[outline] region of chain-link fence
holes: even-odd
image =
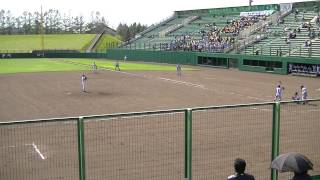
[[[76,121],[59,121],[55,122],[47,121],[32,122],[28,123],[18,123],[5,126],[0,126],[0,180],[16,180],[20,179],[31,180],[56,179],[79,179],[78,173],[79,169],[78,161],[77,134]]]
[[[180,112],[174,112],[149,114],[137,116],[129,116],[105,117],[91,118],[85,121],[85,138],[86,170],[87,179],[92,180],[108,179],[117,180],[135,179],[144,180],[179,179],[183,177],[184,119],[184,111]]]
[[[320,136],[320,101],[312,101],[304,104],[302,102],[282,104],[280,112],[280,154],[290,152],[296,152],[301,153],[305,155],[313,162],[314,166],[314,170],[309,172],[312,174],[320,174],[320,142],[319,144]],[[292,175],[292,173],[279,173],[279,180],[289,179]]]
[[[227,179],[228,176],[234,173],[233,163],[235,158],[244,158],[247,162],[247,171],[255,175],[256,179],[266,179],[270,178],[270,171],[269,167],[271,159],[270,155],[272,138],[272,119],[273,113],[272,104],[270,105],[241,107],[232,108],[210,109],[193,112],[193,127],[192,131],[193,139],[193,160],[192,165],[193,179],[197,180],[216,179]]]
[[[12,180],[21,179],[31,180],[54,179],[64,179],[97,180],[104,179],[121,180],[150,179],[155,180],[166,179],[170,180],[183,179],[194,180],[217,179],[225,179],[230,175],[234,173],[233,164],[235,158],[244,158],[247,163],[247,172],[252,174],[258,179],[267,179],[278,180],[278,175],[270,169],[271,162],[279,153],[296,152],[304,154],[312,160],[315,169],[309,173],[313,175],[320,174],[320,146],[318,142],[320,138],[320,112],[319,108],[320,100],[312,100],[306,103],[298,102],[270,103],[224,106],[174,110],[93,116],[87,117],[9,122],[0,122],[0,179]],[[292,176],[292,173],[279,173],[279,179],[287,179]]]

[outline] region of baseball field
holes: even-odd
[[[63,117],[75,117],[92,115],[161,110],[236,104],[269,102],[273,101],[276,85],[280,83],[285,87],[283,100],[290,100],[295,91],[300,92],[300,85],[308,87],[309,98],[320,98],[319,79],[293,76],[246,72],[233,69],[222,69],[193,66],[182,66],[182,76],[177,76],[175,65],[151,64],[127,62],[120,61],[120,71],[114,71],[114,60],[95,60],[99,70],[95,73],[91,70],[92,59],[0,59],[0,118],[0,122]],[[183,179],[184,115],[182,111],[155,114],[148,116],[110,117],[90,119],[85,123],[86,173],[87,179]],[[230,109],[222,109],[203,111],[195,111],[193,117],[193,179],[224,179],[233,172],[232,165],[234,157],[246,158],[248,165],[248,171],[256,175],[257,179],[268,179],[270,175],[270,159],[272,132],[272,105],[265,105]],[[0,179],[78,179],[77,128],[75,118],[70,120],[64,121],[5,126],[0,127]],[[280,152],[293,151],[300,151],[311,157],[315,165],[314,172],[320,172],[319,139],[320,120],[319,102],[314,102],[306,105],[296,104],[283,105],[281,112],[281,145]],[[81,74],[87,74],[87,92],[81,92]],[[287,179],[288,175],[281,175],[281,179]]]

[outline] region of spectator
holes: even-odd
[[[293,67],[293,65],[291,64],[289,64],[288,72],[291,73],[292,73]]]
[[[310,40],[306,40],[305,43],[305,47],[311,47],[311,41]]]
[[[277,50],[276,53],[277,56],[282,56],[282,50]]]
[[[286,44],[290,44],[290,39],[288,38],[285,39]]]
[[[295,92],[293,96],[292,95],[292,100],[295,101],[299,101],[300,99],[299,94],[298,96],[298,92]]]
[[[245,160],[238,158],[236,159],[235,160],[234,165],[235,173],[234,175],[230,175],[228,178],[228,180],[255,180],[254,176],[251,175],[247,173],[244,173],[246,167],[246,163]]]
[[[312,44],[310,39],[309,41],[308,39],[307,43],[308,47],[311,47]]]
[[[312,177],[306,172],[308,171],[306,171],[302,173],[298,173],[294,172],[294,176],[293,176],[292,180],[312,180]]]
[[[318,16],[320,15],[316,16],[316,20],[315,21],[316,25],[320,25],[320,16]]]
[[[284,22],[283,18],[281,18],[280,15],[277,19],[277,24],[279,27],[279,24],[283,24]]]
[[[310,38],[313,39],[316,37],[315,31],[313,30],[312,29],[311,36]]]

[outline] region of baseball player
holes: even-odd
[[[97,71],[97,66],[95,62],[96,61],[93,61],[92,68],[93,72],[96,73]]]
[[[124,63],[127,59],[127,56],[125,54],[124,59]]]
[[[306,87],[302,85],[301,88],[301,100],[304,101],[303,104],[306,104],[307,96],[308,96],[307,89]]]
[[[115,64],[115,70],[121,71],[120,70],[120,65],[118,59]]]
[[[281,85],[279,85],[276,87],[276,91],[274,101],[281,101],[282,96],[282,92],[283,88],[282,89]]]
[[[177,76],[181,77],[181,71],[182,69],[180,64],[177,64],[176,66]]]
[[[87,78],[85,74],[84,73],[81,77],[82,91],[85,92],[86,92],[86,84]]]

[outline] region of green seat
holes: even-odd
[[[316,180],[320,180],[320,175],[316,175],[311,177],[313,178],[311,179]]]

